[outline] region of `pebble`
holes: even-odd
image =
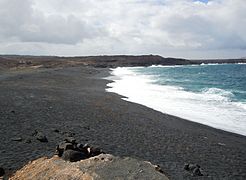
[[[195,176],[203,176],[203,175],[200,170],[201,169],[197,167],[192,171],[192,175]]]
[[[218,143],[218,145],[223,146],[227,145],[223,143]]]
[[[57,129],[53,129],[54,132],[58,133],[61,132]]]
[[[15,114],[15,111],[13,110],[12,109],[11,113]]]
[[[30,144],[31,142],[31,140],[30,139],[27,139],[26,138],[25,143]]]
[[[193,176],[203,176],[203,174],[201,172],[200,166],[197,164],[192,164],[186,163],[184,166],[184,170],[189,171],[192,175]]]
[[[33,134],[36,138],[38,140],[41,142],[48,142],[48,139],[47,138],[43,133],[36,130],[35,131]]]
[[[161,166],[157,165],[155,166],[155,170],[161,173],[165,173],[164,172],[160,167]]]
[[[15,137],[10,139],[12,140],[10,141],[20,141],[18,142],[22,141],[22,138],[21,137]]]

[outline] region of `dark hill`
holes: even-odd
[[[139,66],[162,65],[179,65],[192,64],[192,62],[188,60],[177,58],[164,58],[160,56],[156,55],[129,56],[125,55],[109,56],[93,56],[73,57],[69,57],[47,56],[29,56],[7,55],[2,55],[0,58],[0,67],[5,68],[17,68],[35,66],[40,66],[48,68],[55,67],[62,67],[67,66],[82,65],[98,67],[108,67],[131,66]]]
[[[31,68],[49,68],[58,67],[79,66],[77,65],[84,66],[91,66],[105,68],[110,68],[128,66],[128,67],[133,66],[140,66],[163,65],[180,65],[197,64],[220,63],[246,63],[246,59],[221,59],[205,60],[207,59],[199,60],[190,60],[179,58],[165,58],[161,56],[157,55],[144,55],[138,56],[126,55],[104,56],[84,56],[70,57],[48,56],[31,56],[9,55],[0,55],[0,70],[7,69]]]

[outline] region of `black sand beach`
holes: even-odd
[[[12,172],[20,168],[29,161],[44,156],[51,156],[54,152],[56,144],[62,140],[69,133],[74,133],[74,137],[80,142],[87,143],[100,147],[106,152],[114,155],[135,157],[143,160],[150,161],[154,164],[159,164],[170,179],[246,179],[246,137],[212,128],[158,112],[143,106],[121,100],[121,96],[104,91],[108,81],[100,78],[109,76],[109,69],[88,67],[68,67],[66,68],[57,68],[39,69],[27,71],[7,72],[0,73],[0,135],[1,139],[0,148],[0,166],[8,172]],[[202,167],[204,176],[200,177],[193,177],[183,169],[185,163],[197,163]],[[48,137],[48,143],[43,143],[38,141],[31,135],[36,129],[43,132]],[[21,142],[16,140],[12,138],[22,138]]]

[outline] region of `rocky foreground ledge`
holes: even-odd
[[[126,158],[115,157],[115,156],[108,154],[101,154],[96,156],[76,162],[72,162],[66,161],[56,155],[51,158],[43,157],[28,163],[28,164],[21,169],[16,172],[9,180],[27,180],[40,179],[44,180],[48,179],[71,180],[77,180],[81,179],[85,180],[98,179],[106,179],[104,180],[113,179],[142,179],[169,180],[161,171],[160,173],[158,166],[155,166],[148,162],[136,160],[136,159],[126,157]]]
[[[71,136],[66,138],[56,146],[56,150],[52,158],[44,157],[40,158],[36,160],[30,162],[21,169],[16,172],[10,179],[15,180],[36,180],[40,179],[44,180],[48,179],[67,180],[79,180],[106,179],[104,180],[113,179],[152,179],[159,180],[157,179],[167,180],[168,178],[164,175],[164,171],[157,165],[153,165],[149,162],[139,160],[127,157],[116,157],[110,154],[104,153],[100,148],[96,148],[86,144],[77,143],[75,138]],[[35,131],[36,137],[38,133],[41,138],[41,132]],[[45,135],[42,135],[42,136],[44,140]],[[46,140],[41,142],[47,142]]]

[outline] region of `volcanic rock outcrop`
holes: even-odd
[[[113,156],[109,154],[100,154],[100,155],[79,161],[75,162],[64,161],[64,160],[56,155],[51,158],[43,157],[28,163],[28,164],[21,169],[16,172],[9,180],[28,180],[39,179],[46,180],[50,179],[59,180],[79,180],[106,179],[104,180],[113,179],[145,179],[152,180],[150,179],[161,180],[169,180],[162,172],[158,171],[158,166],[155,166],[148,162],[141,161],[131,158],[122,158]]]

